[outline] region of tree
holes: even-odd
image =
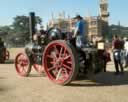
[[[29,17],[27,16],[16,16],[14,19],[14,21],[12,25],[12,26],[15,30],[16,32],[23,33],[29,32]],[[36,24],[41,24],[42,23],[42,19],[38,16],[36,16],[35,20],[36,18]]]
[[[3,41],[7,42],[7,38],[10,31],[10,27],[8,26],[1,26],[0,29],[0,37],[1,37]]]
[[[6,32],[6,33],[10,31],[10,27],[8,26],[1,26],[0,29],[0,31],[5,32]]]
[[[15,38],[20,38],[18,39],[22,41],[18,41],[21,42],[24,44],[29,42],[27,41],[31,40],[28,38],[30,38],[29,29],[29,18],[30,17],[26,16],[22,15],[24,16],[18,16],[14,17],[14,21],[12,25],[12,27],[15,33]],[[36,22],[34,23],[38,24],[41,24],[42,23],[42,19],[38,16],[36,16],[35,20],[36,18]]]
[[[117,35],[123,37],[128,37],[128,27],[116,25],[112,24],[109,28],[110,28],[110,32],[112,36],[115,35]]]

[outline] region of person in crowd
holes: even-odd
[[[123,38],[124,37],[119,37],[120,43],[120,47],[123,51],[125,42]]]
[[[127,37],[124,44],[125,56],[125,67],[128,67],[128,39]]]
[[[107,64],[107,63],[111,61],[111,57],[109,56],[111,56],[109,50],[108,46],[107,48],[106,46],[103,54],[104,62],[104,72],[106,72]]]
[[[122,41],[119,39],[117,35],[116,34],[113,38],[112,45],[113,55],[115,67],[116,70],[115,75],[116,75],[120,74],[119,68],[120,66],[121,71],[121,75],[122,73],[123,75],[124,71],[121,61],[121,53],[120,55],[122,47],[121,44],[122,46]]]
[[[123,37],[119,37],[120,43],[121,55],[121,62],[123,67],[125,67],[125,52],[124,48],[125,40],[124,41]]]
[[[98,50],[99,56],[100,54],[101,59],[103,59],[104,63],[104,72],[106,72],[106,66],[109,61],[111,61],[109,50],[109,48],[110,47],[106,46],[106,44],[102,36],[99,36],[97,41],[96,42],[96,46],[98,47],[98,43],[101,43],[102,46],[99,46],[102,48],[98,48]]]

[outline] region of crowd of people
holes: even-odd
[[[119,74],[123,75],[124,73],[124,68],[128,66],[128,40],[126,37],[125,41],[122,37],[118,37],[116,34],[113,38],[112,44],[112,48],[113,56],[115,67],[116,70],[115,75],[119,75]]]

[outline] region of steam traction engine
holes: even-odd
[[[35,37],[39,40],[35,41],[32,36],[32,38],[32,42],[26,46],[25,51],[24,53],[20,53],[16,56],[15,63],[16,70],[19,75],[24,76],[28,76],[31,70],[32,65],[39,73],[45,72],[49,79],[55,83],[62,85],[66,85],[70,83],[71,81],[75,80],[78,74],[81,73],[87,74],[90,73],[94,73],[94,74],[102,71],[104,64],[104,62],[102,58],[102,53],[99,53],[99,50],[94,46],[88,42],[84,47],[78,48],[76,46],[73,39],[66,36],[70,33],[62,33],[59,29],[55,28],[50,28],[45,34],[41,34],[39,37]],[[34,36],[33,34],[35,34],[35,26],[34,13],[31,13],[30,20],[30,29],[31,35]]]

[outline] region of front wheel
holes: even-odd
[[[15,67],[17,72],[20,76],[24,76],[24,77],[28,76],[31,70],[31,64],[28,57],[25,53],[20,53],[16,56],[15,61]]]
[[[43,63],[45,72],[49,79],[55,83],[62,85],[66,85],[70,83],[71,81],[75,79],[78,73],[78,62],[77,55],[74,48],[69,44],[65,41],[61,40],[57,40],[55,41],[54,41],[48,44],[44,51],[43,56]]]

